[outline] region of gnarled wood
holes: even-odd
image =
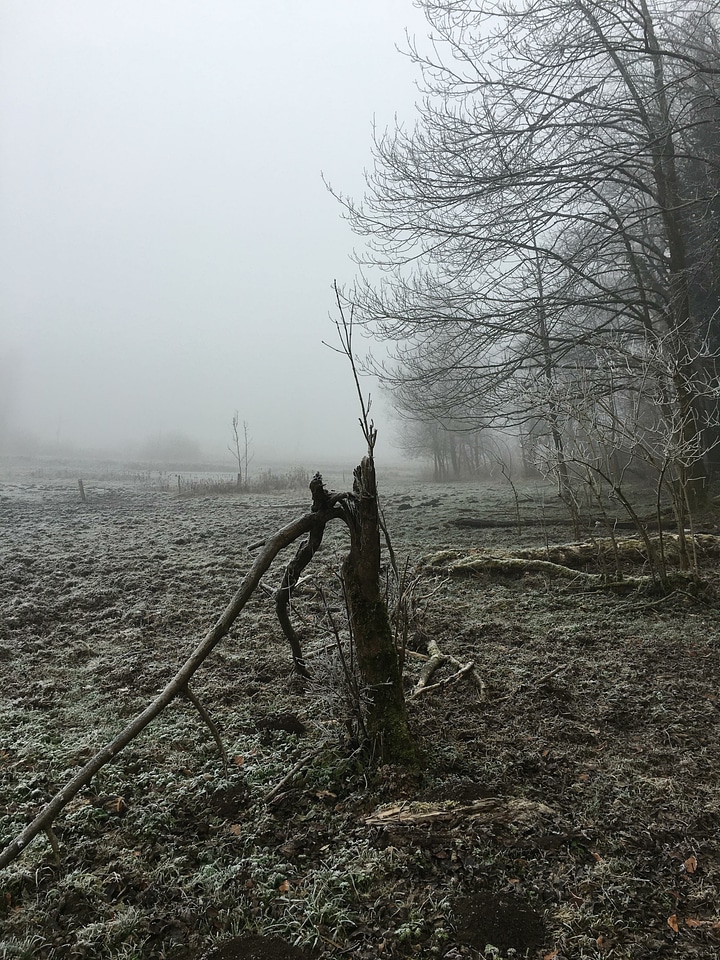
[[[331,495],[324,487],[321,475],[317,472],[310,484],[313,500],[312,511],[319,517],[325,517],[324,522],[318,522],[311,529],[307,540],[298,550],[295,557],[286,568],[281,585],[275,596],[276,613],[281,627],[291,647],[295,669],[303,677],[310,678],[302,653],[300,638],[290,620],[288,609],[293,592],[304,569],[310,562],[321,545],[327,521],[335,516],[344,516],[331,510],[339,501],[346,498],[347,494]]]

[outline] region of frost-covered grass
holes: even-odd
[[[265,591],[260,591],[193,684],[218,726],[233,762],[224,768],[211,735],[188,702],[176,702],[73,800],[55,823],[62,862],[42,835],[0,877],[0,957],[196,960],[214,945],[246,932],[273,935],[326,957],[463,957],[712,958],[718,955],[720,752],[716,570],[705,571],[710,584],[699,600],[679,593],[664,601],[623,597],[534,574],[505,580],[483,574],[467,580],[420,579],[407,661],[409,687],[417,677],[428,637],[464,663],[472,659],[487,685],[484,699],[462,682],[410,703],[410,715],[425,757],[420,772],[368,768],[345,732],[346,696],[332,691],[341,675],[323,604],[311,578],[321,581],[340,620],[343,611],[334,574],[346,544],[345,533],[332,531],[293,607],[316,679],[307,685],[296,678]],[[247,548],[299,513],[284,494],[192,499],[121,482],[114,496],[80,502],[70,485],[46,486],[2,501],[8,521],[0,548],[5,576],[0,583],[0,835],[8,841],[88,758],[153,697],[221,611],[251,560]],[[529,485],[522,509],[539,517],[535,527],[513,530],[513,493],[501,485],[405,486],[385,490],[386,514],[399,556],[472,548],[502,550],[570,537],[551,492]],[[553,812],[528,823],[481,823],[468,814],[426,824],[370,827],[364,819],[378,808],[413,802],[452,811],[486,797],[540,802]],[[257,720],[289,712],[306,724],[304,736],[257,728]],[[456,527],[457,518],[508,518],[508,527]],[[303,757],[307,762],[273,802],[264,799]],[[280,582],[282,564],[265,578],[269,592]]]

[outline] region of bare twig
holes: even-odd
[[[278,795],[293,779],[299,772],[307,767],[313,759],[321,754],[326,748],[328,744],[324,743],[322,745],[305,756],[295,764],[285,777],[264,797],[264,803],[271,803]]]
[[[50,843],[54,856],[55,860],[58,865],[61,863],[61,859],[59,843],[57,837],[52,828],[49,824],[43,829]]]
[[[360,385],[359,376],[352,347],[352,343],[354,316],[354,308],[350,308],[350,318],[346,317],[337,282],[334,280],[333,287],[340,316],[340,321],[334,321],[340,342],[340,348],[325,344],[335,351],[344,354],[349,359],[361,409],[361,416],[359,420],[368,448],[368,454],[372,458],[377,436],[377,431],[372,420],[369,416],[372,404],[370,395],[365,399]]]
[[[219,749],[221,755],[226,766],[230,766],[230,760],[216,724],[214,722],[206,709],[187,684],[182,695],[191,702],[210,731]]]
[[[532,687],[536,688],[541,686],[549,680],[570,668],[571,664],[565,663],[557,666],[550,671],[538,678],[532,681]],[[494,699],[492,704],[497,704],[512,699],[517,695],[517,691]]]

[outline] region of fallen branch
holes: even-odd
[[[271,803],[280,793],[294,778],[299,772],[307,767],[311,761],[321,754],[325,750],[327,745],[324,742],[321,746],[312,751],[295,764],[288,773],[264,798],[264,803]]]
[[[470,661],[464,665],[454,674],[434,684],[420,688],[413,693],[413,698],[429,692],[441,689],[456,682],[474,669],[474,662]]]
[[[477,573],[515,574],[537,572],[569,579],[580,579],[608,586],[641,585],[652,581],[651,577],[624,577],[620,583],[608,583],[603,574],[587,572],[579,568],[596,564],[603,559],[607,562],[625,561],[629,563],[645,563],[648,559],[648,550],[645,541],[634,536],[623,538],[599,538],[589,541],[563,544],[540,548],[528,548],[520,550],[512,557],[494,557],[479,553],[464,554],[453,550],[446,550],[426,557],[423,562],[423,571],[448,576],[470,576]],[[720,537],[708,533],[685,538],[703,559],[717,559],[720,555]],[[678,535],[664,534],[663,548],[668,562],[678,562],[680,547]],[[647,540],[653,550],[659,549],[659,537],[650,535]]]
[[[428,657],[423,667],[419,678],[412,692],[413,697],[417,695],[426,687],[433,675],[440,666],[447,658],[441,651],[436,641],[431,638],[428,642],[427,646],[428,652]]]
[[[526,823],[543,816],[553,816],[555,811],[544,804],[522,798],[487,798],[470,804],[462,805],[449,801],[435,807],[422,803],[404,803],[379,810],[365,818],[366,825],[375,827],[406,826],[440,823],[455,823],[463,821],[490,823]]]
[[[485,689],[485,685],[475,668],[474,661],[463,664],[454,656],[442,652],[434,639],[430,639],[427,644],[428,656],[421,671],[421,675],[412,692],[411,699],[430,691],[437,690],[457,681],[470,672],[481,697]],[[457,668],[457,672],[450,677],[432,685],[428,683],[439,667],[448,662]]]
[[[425,572],[438,573],[452,577],[471,576],[478,573],[512,574],[539,573],[547,574],[567,579],[588,581],[594,583],[605,583],[603,575],[574,569],[565,565],[546,560],[520,557],[502,558],[474,555],[453,559],[446,565],[437,566],[431,557],[424,568]]]

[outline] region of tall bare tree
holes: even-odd
[[[469,0],[422,0],[433,33],[429,54],[412,45],[409,54],[422,70],[424,94],[417,125],[378,133],[366,196],[360,203],[338,194],[354,229],[369,239],[361,277],[346,295],[356,306],[356,317],[395,345],[393,358],[380,373],[394,387],[415,395],[419,419],[474,419],[479,401],[504,422],[543,415],[550,431],[561,476],[564,456],[557,403],[578,370],[603,369],[618,348],[617,365],[624,370],[633,356],[638,383],[647,379],[642,357],[662,353],[667,362],[651,368],[663,381],[656,386],[681,455],[677,476],[692,502],[700,502],[706,493],[711,435],[707,405],[718,384],[708,348],[709,318],[699,313],[694,292],[714,260],[719,230],[709,213],[717,201],[717,155],[718,85],[717,0],[703,0],[691,9],[679,2],[556,0],[477,4]],[[545,405],[538,410],[537,392],[527,389],[542,382]]]

